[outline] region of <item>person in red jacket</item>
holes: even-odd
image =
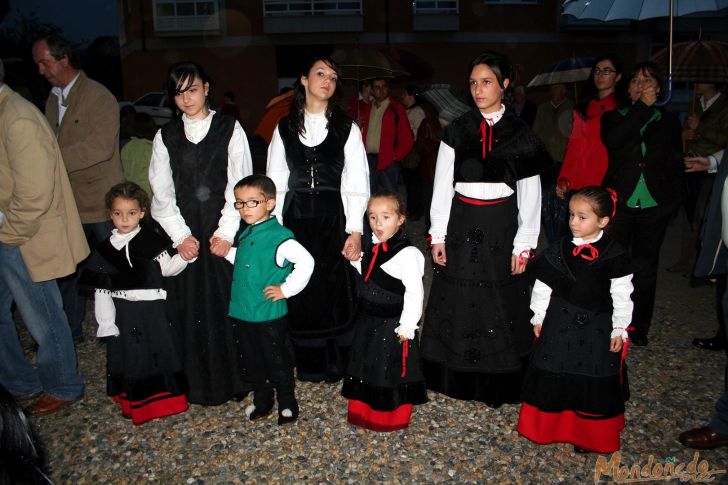
[[[405,108],[389,96],[389,88],[387,79],[380,78],[372,80],[372,92],[374,100],[365,106],[365,111],[361,117],[363,121],[362,134],[366,148],[370,171],[371,194],[382,189],[396,192],[398,188],[399,169],[396,163],[407,155],[413,147],[414,141]]]
[[[575,191],[587,186],[595,185],[600,186],[607,169],[608,160],[607,151],[600,137],[601,117],[603,113],[616,109],[619,103],[618,94],[623,91],[616,88],[622,77],[622,63],[615,55],[610,54],[599,57],[596,61],[588,87],[591,95],[582,97],[582,101],[577,104],[574,110],[572,131],[567,146],[561,170],[557,181],[556,194],[563,199],[569,191]]]

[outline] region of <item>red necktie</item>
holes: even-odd
[[[488,153],[492,150],[492,146],[493,130],[492,126],[488,123],[486,118],[483,118],[480,126],[480,130],[482,146],[482,157],[485,159]]]

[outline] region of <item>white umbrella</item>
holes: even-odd
[[[663,105],[669,101],[672,93],[672,56],[673,34],[673,17],[678,16],[688,15],[700,12],[717,11],[728,7],[728,0],[644,0],[640,1],[634,0],[564,0],[563,5],[563,14],[573,16],[579,19],[590,19],[606,21],[617,20],[642,20],[659,17],[669,17],[668,84],[668,93],[666,99],[658,104]]]

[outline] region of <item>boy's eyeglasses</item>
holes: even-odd
[[[602,69],[596,68],[593,71],[596,76],[608,76],[613,73],[616,73],[617,71],[613,69],[609,68]]]
[[[267,199],[261,200],[254,200],[250,199],[252,200],[242,201],[235,201],[234,204],[235,209],[242,209],[244,206],[250,208],[254,208],[258,206],[259,204],[267,202]]]

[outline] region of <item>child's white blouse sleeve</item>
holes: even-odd
[[[236,233],[240,225],[240,214],[234,207],[235,198],[234,193],[234,186],[243,178],[248,175],[252,174],[252,159],[247,138],[245,133],[240,124],[236,120],[228,148],[227,182],[224,195],[225,199],[225,204],[222,208],[217,230],[214,233],[214,235],[232,243]]]
[[[95,301],[95,316],[98,323],[97,337],[100,338],[112,336],[120,336],[119,328],[115,325],[115,317],[116,315],[115,308],[111,294],[108,291],[96,289],[94,297]]]
[[[163,251],[155,260],[159,263],[163,277],[175,276],[181,273],[187,266],[190,262],[194,262],[197,258],[195,258],[189,261],[185,261],[178,253],[171,257],[167,251]]]
[[[628,337],[627,328],[631,322],[634,304],[630,296],[634,290],[632,282],[633,275],[631,274],[622,277],[610,279],[610,291],[613,302],[613,313],[612,317],[613,325],[613,330],[611,334],[611,338],[621,336],[625,341]]]
[[[536,279],[532,291],[530,303],[530,307],[534,314],[530,321],[534,325],[542,325],[546,314],[546,311],[549,305],[552,292],[550,287],[540,280]]]
[[[405,288],[403,309],[399,321],[400,325],[394,329],[397,334],[408,339],[413,339],[423,312],[424,290],[423,282],[424,268],[424,257],[418,248],[410,246],[403,249],[390,260],[380,267],[391,276],[401,280]]]
[[[309,281],[314,268],[314,259],[308,251],[299,243],[294,239],[288,239],[279,245],[276,255],[276,262],[281,268],[287,262],[294,264],[293,270],[287,277],[284,283],[281,284],[281,290],[285,297],[289,298],[299,293],[305,288]]]
[[[152,155],[149,168],[149,179],[153,194],[151,209],[152,216],[162,227],[173,242],[175,248],[185,240],[184,239],[191,235],[191,230],[186,224],[176,203],[176,194],[171,170],[169,154],[162,138],[160,129],[154,137]]]

